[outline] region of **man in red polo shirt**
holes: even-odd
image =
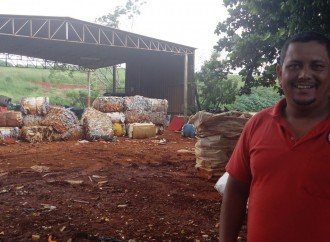
[[[249,242],[293,242],[297,241],[312,242],[330,242],[330,92],[330,40],[324,36],[314,32],[306,32],[297,35],[287,41],[281,51],[280,62],[277,67],[278,78],[285,97],[272,107],[260,112],[250,119],[243,131],[236,147],[226,168],[229,174],[228,180],[223,199],[220,220],[220,242],[236,242],[246,211],[246,204],[249,197],[248,210],[248,231],[247,236]]]

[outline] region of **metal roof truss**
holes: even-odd
[[[194,49],[190,47],[182,46],[169,42],[162,41],[128,32],[73,19],[69,18],[50,18],[16,17],[0,16],[0,35],[7,35],[19,37],[24,37],[36,39],[42,39],[72,42],[77,43],[92,44],[104,46],[121,47],[145,50],[168,52],[183,54],[194,54]]]

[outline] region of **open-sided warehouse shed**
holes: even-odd
[[[185,113],[194,106],[195,96],[193,81],[194,69],[194,56],[195,48],[148,37],[75,19],[63,17],[35,16],[5,15],[0,15],[0,53],[6,53],[32,57],[75,65],[88,69],[96,69],[123,63],[126,63],[125,96],[140,95],[153,98],[167,99],[169,103],[169,113]]]

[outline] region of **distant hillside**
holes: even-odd
[[[88,92],[88,86],[87,73],[80,71],[58,71],[47,69],[19,68],[11,67],[0,67],[0,94],[12,98],[12,103],[19,103],[23,97],[29,97],[46,96],[50,98],[50,103],[52,104],[73,106],[80,107],[84,107],[86,103],[86,99]],[[92,98],[101,95],[108,90],[112,90],[112,73],[104,70],[102,73],[92,73]],[[119,83],[119,88],[123,88],[124,84],[125,69],[118,68],[120,84]],[[96,80],[102,77],[103,78],[102,82]]]

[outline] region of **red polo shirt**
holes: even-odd
[[[226,168],[230,175],[236,179],[250,184],[250,189],[248,215],[248,242],[292,242],[296,241],[311,242],[330,242],[330,118],[321,122],[306,135],[296,141],[287,123],[281,114],[286,103],[283,99],[274,106],[262,111],[251,118],[245,127],[229,162]]]

